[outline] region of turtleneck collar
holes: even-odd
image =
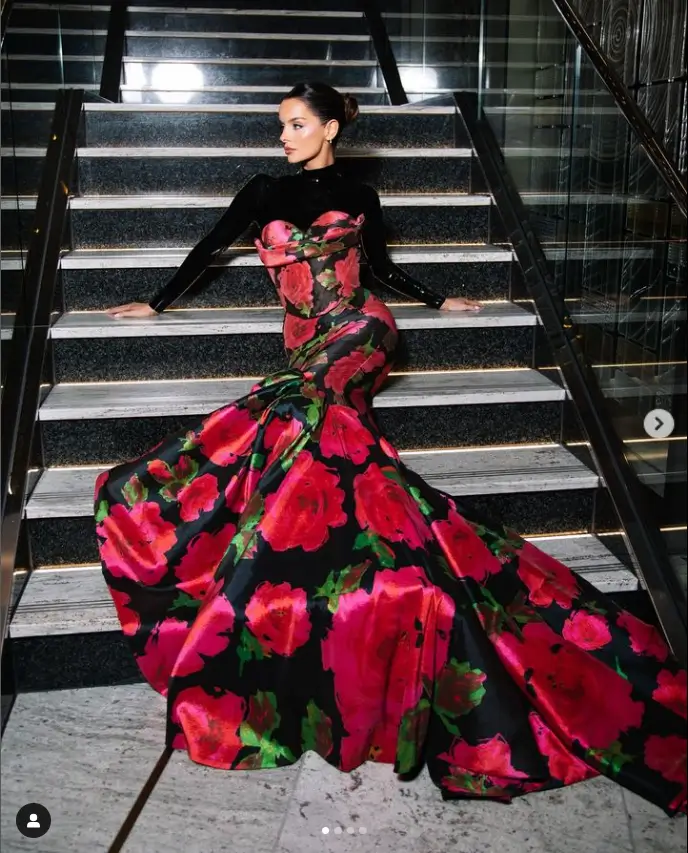
[[[330,165],[316,169],[301,169],[299,174],[306,179],[312,181],[328,180],[339,175],[339,168],[336,162]]]

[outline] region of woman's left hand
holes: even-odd
[[[483,306],[478,301],[464,298],[449,297],[443,303],[440,310],[447,311],[476,312],[481,310]]]

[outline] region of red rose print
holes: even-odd
[[[553,778],[561,781],[565,786],[596,777],[600,774],[567,750],[561,741],[535,712],[531,712],[529,718],[532,729],[540,751],[548,760],[550,773]]]
[[[284,322],[284,339],[287,350],[295,350],[315,337],[317,318],[303,318],[290,314],[286,314]]]
[[[569,568],[537,548],[529,542],[525,542],[519,553],[518,575],[529,591],[529,600],[536,606],[547,607],[554,603],[565,609],[571,609],[574,600],[581,593],[574,574]]]
[[[103,471],[97,477],[94,489],[97,497],[98,493],[109,479],[110,473],[109,471]]]
[[[395,461],[399,461],[400,459],[399,453],[396,450],[384,437],[379,437],[379,445],[382,450],[386,456]]]
[[[456,738],[453,742],[449,752],[438,755],[438,759],[447,762],[454,772],[458,771],[501,780],[514,780],[527,778],[527,774],[517,770],[511,765],[511,750],[509,745],[501,735],[497,735],[476,745],[470,745],[464,739]]]
[[[286,300],[298,308],[311,308],[313,304],[313,281],[310,264],[305,261],[290,264],[282,268],[278,274],[278,278],[280,290]]]
[[[201,452],[215,465],[222,466],[235,464],[240,457],[249,451],[256,434],[258,426],[248,410],[232,405],[220,409],[213,413],[204,421],[202,430],[198,437]]]
[[[664,737],[657,735],[651,735],[645,743],[644,756],[646,765],[651,769],[661,774],[667,781],[677,783],[686,786],[687,738],[674,735]]]
[[[600,649],[612,641],[610,630],[606,620],[598,614],[591,614],[581,609],[573,612],[565,622],[562,633],[564,638],[583,649],[590,650]]]
[[[348,212],[334,210],[332,211],[327,211],[319,216],[314,221],[311,227],[318,226],[329,226],[350,218]]]
[[[110,593],[116,608],[117,615],[121,623],[123,633],[128,636],[133,636],[140,627],[140,620],[138,614],[129,607],[131,603],[131,597],[122,591],[110,587]]]
[[[257,468],[249,469],[247,463],[230,481],[225,490],[225,499],[228,509],[238,517],[242,514],[252,496],[255,494],[262,472]]]
[[[392,330],[396,332],[397,328],[394,318],[390,310],[383,301],[374,295],[370,295],[366,300],[362,308],[363,313],[378,319]]]
[[[683,718],[687,719],[687,675],[685,670],[680,670],[674,674],[668,670],[662,670],[657,677],[658,686],[651,696],[655,701],[664,706]]]
[[[447,519],[433,523],[432,530],[450,566],[456,575],[461,578],[471,578],[482,585],[490,575],[499,573],[503,568],[499,560],[479,537],[472,526],[455,510],[451,509]]]
[[[190,628],[186,621],[173,618],[167,618],[157,625],[147,640],[143,654],[138,656],[136,661],[143,675],[153,688],[164,696],[168,693],[170,677],[180,652],[189,634]]]
[[[617,625],[628,632],[632,650],[637,654],[653,657],[662,662],[666,660],[669,655],[669,649],[660,632],[654,627],[639,619],[627,611],[623,611],[617,619]]]
[[[229,638],[234,626],[235,615],[232,605],[224,595],[217,594],[211,599],[207,599],[202,606],[178,655],[171,673],[173,677],[182,677],[202,670],[205,664],[205,658],[216,656],[229,646]]]
[[[280,485],[277,491],[266,498],[264,519],[260,527],[263,536],[275,551],[281,551],[299,547],[307,551],[315,551],[327,541],[332,527],[340,527],[347,523],[347,516],[342,507],[345,495],[339,484],[339,476],[319,461],[315,461],[310,453],[303,451],[299,455]]]
[[[190,542],[183,557],[175,569],[175,575],[178,579],[177,588],[196,599],[202,598],[209,590],[214,580],[214,576],[221,561],[228,549],[234,536],[236,529],[233,524],[225,523],[221,530],[214,534],[203,531]]]
[[[325,384],[336,393],[342,395],[348,383],[359,378],[361,374],[368,373],[385,364],[386,357],[385,353],[379,350],[371,355],[366,355],[364,350],[355,350],[349,355],[339,358],[334,364],[330,365],[325,378]]]
[[[382,469],[373,462],[364,473],[357,476],[354,481],[355,515],[360,526],[390,541],[402,541],[412,548],[418,548],[431,537],[431,533],[416,503],[394,476],[398,473],[396,468]],[[392,477],[385,476],[387,471]]]
[[[308,641],[312,627],[308,610],[307,596],[305,590],[299,588],[293,589],[287,582],[276,585],[264,581],[257,588],[246,607],[246,617],[248,627],[266,652],[286,656],[290,656]]]
[[[159,505],[151,502],[140,502],[129,508],[121,503],[112,506],[109,514],[97,528],[97,533],[104,541],[100,546],[100,554],[105,566],[113,575],[127,577],[146,585],[157,584],[169,570],[166,554],[177,542],[175,525],[162,519]]]
[[[193,521],[199,518],[202,513],[210,511],[219,497],[219,492],[217,478],[211,474],[206,474],[195,478],[179,492],[178,499],[180,506],[180,515],[183,521]]]
[[[378,761],[391,763],[395,760],[400,724],[403,714],[416,706],[422,694],[424,677],[433,680],[446,661],[454,608],[451,598],[431,584],[421,567],[410,566],[396,570],[382,569],[375,574],[371,593],[361,588],[339,596],[337,609],[332,618],[332,626],[321,643],[323,668],[333,671],[335,695],[346,733],[342,745],[340,769],[348,771],[360,765],[373,751]]]
[[[264,441],[265,448],[271,451],[266,461],[265,468],[266,472],[278,459],[283,457],[295,443],[302,433],[304,428],[300,422],[290,417],[284,420],[277,417],[272,417],[266,429]]]
[[[626,731],[640,726],[645,706],[632,698],[633,685],[620,674],[573,644],[563,641],[546,623],[532,622],[522,627],[523,640],[508,632],[490,636],[503,663],[517,681],[523,681],[525,673],[530,672],[529,685],[536,695],[531,701],[546,722],[566,744],[576,739],[587,748],[606,749]]]
[[[345,297],[350,297],[359,285],[359,274],[360,264],[359,253],[356,248],[349,249],[344,259],[335,262],[335,273],[340,294]]]
[[[180,726],[183,731],[191,760],[222,769],[230,769],[242,747],[239,729],[246,712],[246,701],[241,697],[229,692],[211,696],[199,686],[193,686],[181,691],[174,702],[171,715],[172,722]]]
[[[350,458],[356,465],[360,465],[368,458],[369,452],[368,448],[375,445],[375,438],[361,422],[360,417],[355,410],[348,407],[333,404],[327,408],[320,440],[320,449],[323,456],[327,458],[334,457]]]

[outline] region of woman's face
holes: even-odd
[[[325,149],[330,147],[329,139],[334,139],[338,129],[338,123],[335,119],[322,124],[319,117],[314,114],[303,101],[296,99],[286,99],[280,104],[279,113],[279,120],[282,127],[280,138],[289,162],[294,164],[312,160],[322,154]]]

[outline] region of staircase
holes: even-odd
[[[394,260],[444,295],[478,297],[486,306],[478,315],[441,313],[387,296],[403,334],[404,356],[375,404],[380,425],[410,466],[428,481],[482,512],[505,521],[609,594],[624,595],[639,589],[608,495],[595,470],[525,289],[460,120],[449,105],[390,107],[363,16],[354,0],[323,0],[314,14],[306,3],[279,1],[286,11],[266,10],[258,0],[241,4],[243,11],[205,0],[202,8],[130,7],[121,103],[87,102],[78,159],[78,192],[72,200],[59,286],[59,316],[51,331],[51,379],[39,412],[40,440],[26,513],[30,557],[14,579],[18,598],[11,625],[12,678],[20,695],[4,738],[6,771],[14,780],[2,821],[8,839],[17,806],[31,800],[55,804],[49,851],[105,849],[144,783],[163,745],[163,709],[156,696],[143,685],[122,636],[99,568],[92,510],[93,485],[99,471],[138,455],[184,424],[245,393],[254,380],[284,366],[277,298],[247,238],[216,261],[209,286],[155,319],[114,321],[103,312],[111,305],[150,298],[216,220],[251,173],[286,173],[274,107],[293,84],[303,78],[322,79],[358,97],[362,116],[341,143],[341,161],[380,190]],[[3,109],[3,297],[18,289],[23,267],[21,252],[30,224],[55,89],[71,84],[97,91],[109,7],[17,2],[6,41],[11,79]],[[468,13],[437,16],[438,92],[471,85],[477,23]],[[45,761],[42,726],[61,733],[54,747],[66,763],[81,742],[69,729],[77,715],[95,744],[108,731],[95,771],[76,759],[79,782],[68,792],[35,789],[37,766]],[[73,792],[88,790],[90,774],[110,779],[112,803],[104,814],[99,796],[91,801],[99,825],[83,828],[88,810]],[[249,818],[231,845],[187,849],[271,850]],[[155,795],[182,790],[189,767],[177,756]],[[390,15],[387,21],[404,76],[404,50],[412,41]],[[269,791],[259,809],[279,811],[278,778],[260,775]],[[159,850],[138,825],[125,850]],[[22,737],[34,738],[31,772],[20,773]],[[73,840],[60,809],[83,833]],[[427,95],[427,81],[420,82],[412,96]]]

